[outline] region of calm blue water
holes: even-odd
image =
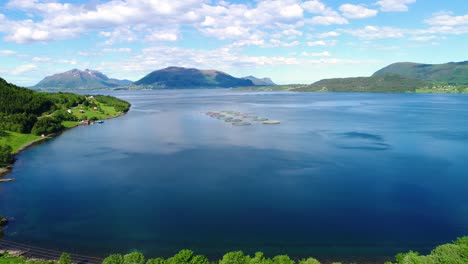
[[[262,250],[270,254],[287,253],[294,256],[386,256],[410,249],[426,251],[432,247],[468,233],[468,97],[460,95],[363,94],[329,93],[246,93],[210,90],[206,91],[141,91],[112,93],[134,104],[127,116],[107,121],[102,125],[75,128],[56,138],[20,154],[12,174],[17,182],[0,185],[0,212],[16,219],[4,232],[7,239],[56,249],[96,255],[139,249],[148,255],[171,255],[183,247],[216,257],[229,250],[242,249],[248,252]],[[234,110],[280,120],[282,124],[277,126],[255,125],[248,127],[234,127],[224,122],[205,116],[204,111]]]

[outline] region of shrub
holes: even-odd
[[[71,256],[67,253],[62,253],[59,260],[59,264],[71,264],[72,262],[71,260]]]
[[[249,264],[250,262],[250,258],[249,256],[245,256],[242,251],[238,251],[234,252],[230,252],[224,255],[221,261],[220,260],[220,264]]]
[[[126,264],[145,264],[145,258],[142,253],[138,252],[131,252],[133,253],[126,254],[123,258],[123,263]]]
[[[103,264],[124,264],[123,256],[119,254],[114,254],[109,256],[103,260]]]

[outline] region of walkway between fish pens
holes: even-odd
[[[5,251],[15,252],[15,256],[16,255],[22,256],[26,258],[32,258],[50,260],[58,260],[62,252],[57,251],[24,244],[16,242],[4,240],[0,240],[0,251]],[[80,264],[102,264],[103,259],[95,257],[88,256],[76,254],[70,254],[73,263]]]

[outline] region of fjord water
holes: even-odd
[[[250,253],[261,250],[270,255],[284,253],[294,256],[387,256],[411,249],[426,251],[434,246],[468,234],[468,104],[468,96],[450,95],[328,93],[246,93],[220,90],[182,91],[150,91],[116,92],[111,94],[132,102],[133,107],[128,114],[100,125],[83,126],[67,131],[58,137],[21,153],[11,175],[17,182],[0,185],[0,213],[16,218],[5,231],[5,239],[61,250],[97,255],[138,249],[150,256],[169,255],[185,247],[210,256],[218,256],[227,251],[241,249]],[[272,126],[257,124],[240,128],[206,116],[205,111],[233,110],[281,120],[281,125]]]

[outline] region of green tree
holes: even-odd
[[[103,264],[124,264],[123,256],[119,254],[113,254],[104,259]]]
[[[307,259],[303,259],[299,261],[299,264],[320,264],[320,262],[314,258],[309,258]]]
[[[124,260],[123,263],[126,264],[145,264],[145,258],[142,253],[138,252],[134,252],[124,255],[123,260]]]
[[[8,164],[14,161],[13,160],[12,150],[11,146],[7,145],[0,145],[0,164]]]
[[[146,263],[147,264],[166,264],[166,260],[162,258],[151,258],[153,259],[148,259]]]
[[[269,264],[273,262],[270,259],[266,258],[262,252],[256,252],[254,257],[250,259],[250,264]]]
[[[193,251],[185,249],[180,251],[172,257],[166,260],[168,261],[165,261],[169,264],[186,264],[191,262],[193,255]]]
[[[293,264],[296,263],[292,260],[291,260],[289,256],[285,255],[277,255],[279,256],[275,256],[272,260],[274,264]],[[312,262],[311,263],[307,262],[303,264],[317,264]]]
[[[49,117],[44,117],[40,119],[39,119],[34,126],[31,131],[34,134],[38,135],[55,133],[60,131],[63,130],[63,127],[59,121],[53,118]]]
[[[445,244],[447,245],[442,245],[438,247],[432,251],[429,257],[434,263],[447,264],[464,264],[468,263],[468,246],[463,245],[449,244]]]
[[[77,118],[71,113],[66,112],[68,111],[63,110],[59,110],[53,113],[53,117],[57,120],[61,122],[64,121],[76,121]]]
[[[70,254],[66,253],[62,253],[59,260],[59,264],[70,264],[72,263]]]
[[[247,256],[241,251],[238,251],[234,252],[230,252],[224,255],[221,261],[220,260],[220,264],[249,264],[250,262],[250,258],[247,254]]]
[[[195,257],[194,255],[190,262],[192,264],[207,264],[211,263],[209,261],[205,256],[201,255],[196,255]]]

